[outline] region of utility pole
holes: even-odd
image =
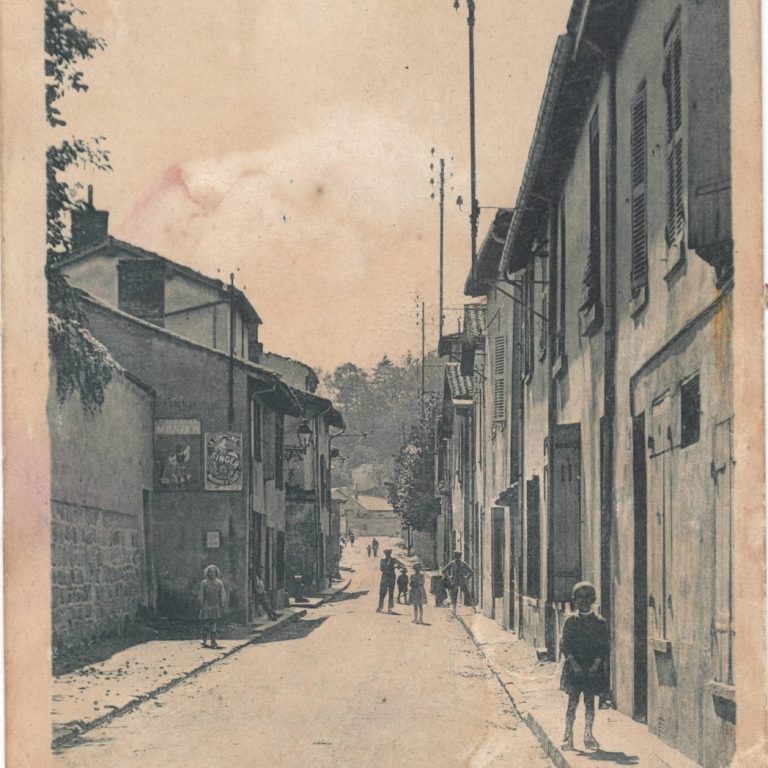
[[[421,306],[421,361],[421,416],[423,421],[425,417],[425,369],[426,347],[425,313],[425,302],[422,301]]]
[[[234,304],[234,273],[230,273],[229,296],[229,372],[228,389],[229,403],[228,414],[229,426],[232,427],[234,420],[234,357],[235,335],[235,328],[234,323],[235,319]]]
[[[445,186],[445,162],[444,158],[440,158],[440,196],[439,200],[440,220],[439,253],[439,338],[441,340],[443,335],[444,313],[444,208]]]

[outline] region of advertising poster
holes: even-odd
[[[242,490],[242,433],[232,432],[205,433],[205,489],[212,491],[237,491]]]

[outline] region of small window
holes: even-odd
[[[647,283],[648,265],[647,230],[647,106],[645,85],[644,83],[631,104],[631,170],[632,200],[631,215],[632,219],[631,254],[631,294],[634,299],[639,295]]]
[[[589,129],[589,222],[590,230],[589,247],[583,281],[583,291],[584,301],[579,310],[587,311],[601,302],[601,228],[600,205],[601,198],[600,181],[601,170],[600,161],[600,148],[599,115],[595,112],[590,122]]]
[[[275,414],[275,421],[275,485],[278,490],[284,489],[284,427],[283,416],[280,414]]]
[[[527,530],[526,534],[527,574],[527,588],[526,592],[529,597],[540,597],[541,582],[540,577],[541,560],[540,555],[540,500],[539,477],[535,475],[526,483],[527,499]]]
[[[684,237],[685,213],[684,188],[684,137],[683,130],[684,92],[682,50],[679,16],[671,27],[665,43],[663,83],[666,95],[667,139],[667,217],[666,234],[668,243],[673,246]]]
[[[697,375],[681,385],[681,447],[684,448],[699,441],[700,435],[700,401],[699,376]]]

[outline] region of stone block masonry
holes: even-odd
[[[52,626],[54,650],[67,648],[111,635],[122,634],[127,624],[136,617],[138,606],[142,600],[143,536],[137,515],[111,510],[104,510],[52,500],[51,506],[52,556]]]

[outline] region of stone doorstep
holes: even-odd
[[[233,655],[246,646],[264,640],[286,625],[294,622],[306,615],[306,610],[294,610],[281,614],[277,621],[255,628],[249,639],[235,640],[231,646],[223,648],[222,651],[201,663],[197,663],[190,669],[174,677],[167,682],[147,692],[130,696],[126,703],[119,705],[105,705],[111,710],[91,720],[81,719],[60,723],[53,723],[53,732],[52,749],[58,749],[74,741],[84,733],[132,711],[145,702],[152,699],[204,671],[221,660]],[[54,693],[54,700],[61,694]],[[56,681],[54,680],[54,692],[56,687]],[[126,675],[125,680],[130,679]]]
[[[583,722],[583,708],[577,715],[575,734],[576,751],[562,752],[560,747],[564,725],[565,697],[553,683],[556,674],[552,666],[537,668],[534,650],[512,636],[505,641],[502,634],[510,634],[486,617],[476,614],[466,617],[459,615],[459,619],[509,698],[515,710],[533,733],[546,753],[558,768],[594,768],[597,753],[582,751],[579,747]],[[616,710],[598,710],[596,722],[596,735],[603,744],[606,763],[611,763],[609,748],[640,758],[635,765],[645,768],[699,768],[698,764],[650,733],[646,727]],[[511,677],[509,661],[513,658],[520,670],[530,673],[530,679],[523,683],[524,691],[517,679]],[[511,659],[500,660],[498,650],[505,645]],[[488,641],[489,635],[502,639]],[[525,654],[534,658],[526,663]],[[541,686],[533,687],[532,683],[541,682]],[[622,755],[616,763],[626,760]],[[605,729],[601,732],[601,720]]]

